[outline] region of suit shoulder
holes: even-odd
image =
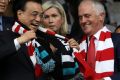
[[[111,36],[112,40],[114,45],[120,44],[120,33],[112,33]]]
[[[120,33],[113,33],[112,32],[111,37],[113,40],[119,39],[120,41]]]

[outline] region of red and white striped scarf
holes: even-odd
[[[100,79],[106,77],[111,76],[113,74],[114,70],[114,48],[113,43],[111,37],[111,32],[105,27],[101,30],[99,39],[98,43],[98,47],[96,49],[96,56],[95,71],[94,78]],[[81,54],[80,58],[83,59],[81,60],[79,59],[78,61],[82,62],[82,65],[87,69],[86,65],[88,66],[86,61],[85,60],[86,56],[87,50],[87,44],[86,42],[87,38],[85,35],[84,37],[80,44],[80,52],[79,54],[75,55],[76,57],[80,56],[78,55]],[[85,70],[89,72],[91,70]],[[88,73],[87,73],[88,75],[90,74]],[[84,60],[83,62],[82,60],[83,60]],[[88,80],[90,80],[89,78]]]
[[[37,61],[35,53],[35,47],[39,47],[40,45],[34,38],[32,41],[28,41],[26,44],[26,45],[28,48],[28,54],[34,66],[35,70],[35,76],[38,77],[42,75],[42,71],[41,66],[37,64]],[[25,33],[26,32],[28,31],[22,27],[18,22],[15,22],[12,28],[12,31],[21,35]]]

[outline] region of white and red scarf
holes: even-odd
[[[114,48],[113,43],[111,37],[111,33],[105,26],[100,32],[100,34],[98,42],[98,47],[96,49],[96,57],[95,70],[92,70],[89,66],[85,60],[87,51],[87,44],[86,42],[87,38],[85,35],[84,37],[80,44],[80,52],[75,54],[76,59],[77,58],[81,65],[80,68],[81,66],[81,72],[82,70],[86,79],[86,80],[90,80],[92,79],[87,78],[91,76],[94,78],[92,80],[97,79],[102,79],[100,78],[108,77],[112,75],[114,71]]]
[[[35,72],[35,76],[37,77],[41,76],[42,72],[41,66],[38,64],[37,65],[37,61],[35,51],[35,47],[39,47],[41,45],[34,39],[32,40],[27,42],[26,45],[28,48],[28,54],[34,66]],[[18,22],[15,22],[12,28],[12,31],[21,35],[25,33],[26,32],[28,31],[22,27]]]

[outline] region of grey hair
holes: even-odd
[[[105,13],[105,9],[103,5],[99,2],[95,0],[84,0],[79,4],[81,5],[83,3],[87,2],[91,4],[93,8],[96,12],[97,16],[98,15],[101,13]]]
[[[95,10],[98,16],[100,13],[105,13],[105,11],[104,7],[101,3],[97,1],[91,0],[93,8],[95,8]]]

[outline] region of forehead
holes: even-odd
[[[52,7],[48,9],[43,13],[48,14],[56,14],[60,13],[58,9],[59,8],[53,7]]]
[[[85,2],[80,4],[78,9],[79,13],[80,14],[93,13],[95,13],[95,9],[94,9],[92,4],[88,2]]]
[[[29,1],[31,2],[27,2],[25,6],[25,9],[28,10],[35,11],[42,12],[42,7],[40,3]]]

